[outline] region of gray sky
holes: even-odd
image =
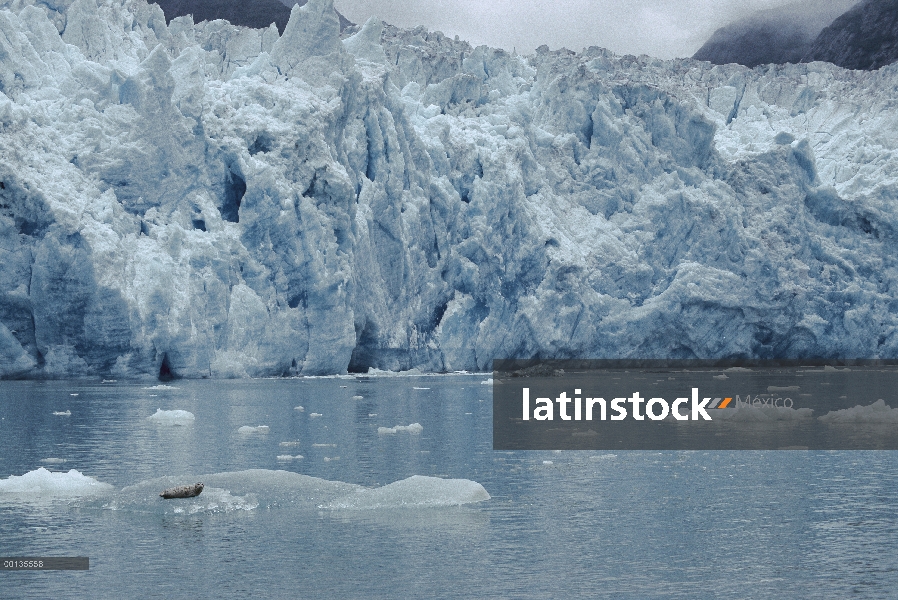
[[[423,25],[451,36],[456,35],[474,45],[485,44],[527,54],[545,43],[553,50],[562,47],[577,51],[592,45],[605,47],[619,54],[647,54],[662,58],[691,56],[717,28],[757,11],[797,4],[794,0],[443,0],[334,0],[335,7],[349,19],[360,24],[373,14],[389,23],[403,27]],[[803,18],[831,21],[858,0],[799,0],[796,11]]]

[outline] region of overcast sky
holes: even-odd
[[[662,58],[691,56],[717,28],[757,11],[795,4],[794,0],[441,0],[334,0],[335,7],[349,19],[360,24],[373,14],[389,23],[403,27],[423,25],[451,36],[456,35],[474,45],[484,44],[528,54],[545,43],[553,50],[563,47],[576,51],[594,45],[607,48],[619,54],[647,54]],[[799,13],[819,19],[821,14],[827,14],[827,22],[854,4],[858,0],[801,0]]]

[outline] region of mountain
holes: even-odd
[[[850,69],[874,70],[898,60],[898,0],[865,0],[838,18],[821,32],[809,49],[805,61],[817,60],[829,62]]]
[[[764,64],[798,63],[807,52],[825,23],[805,18],[796,18],[791,7],[761,11],[718,29],[693,56],[696,60],[708,61],[714,64],[723,64],[736,63],[751,67]]]
[[[290,16],[290,10],[294,4],[286,0],[242,0],[238,2],[231,0],[159,0],[155,2],[161,7],[166,17],[167,22],[176,17],[192,15],[195,22],[223,19],[233,24],[256,28],[266,28],[272,23],[277,24],[278,31],[282,34]],[[341,30],[353,24],[337,12]],[[294,2],[302,7],[308,0]]]
[[[718,64],[738,63],[750,67],[766,64],[778,64],[819,61],[829,62],[847,69],[874,70],[898,60],[898,0],[863,0],[824,26],[833,17],[832,10],[841,8],[842,4],[799,3],[776,9],[760,12],[717,30],[692,58]]]
[[[167,21],[162,9],[143,0],[0,1],[0,377],[228,377],[329,374],[376,369],[486,370],[495,357],[735,358],[898,357],[898,113],[893,109],[898,64],[867,73],[818,63],[760,68],[616,56],[598,48],[519,55],[460,42],[421,28],[401,31],[372,20],[344,40],[330,0],[314,0],[293,10],[283,33],[216,22]]]

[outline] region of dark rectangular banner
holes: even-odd
[[[631,360],[495,360],[493,375],[493,448],[497,450],[748,450],[794,449],[831,450],[898,450],[898,360],[769,361]]]
[[[89,570],[89,557],[0,557],[0,570],[30,570],[34,571],[43,570]]]

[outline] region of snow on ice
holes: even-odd
[[[330,0],[294,7],[283,34],[179,17],[167,26],[161,9],[142,0],[0,0],[0,376],[227,377],[358,372],[488,370],[494,357],[897,357],[898,213],[898,113],[893,106],[898,64],[872,72],[847,71],[824,63],[748,68],[619,56],[597,48],[518,55],[468,44],[422,29],[400,30],[373,20],[342,34]]]

